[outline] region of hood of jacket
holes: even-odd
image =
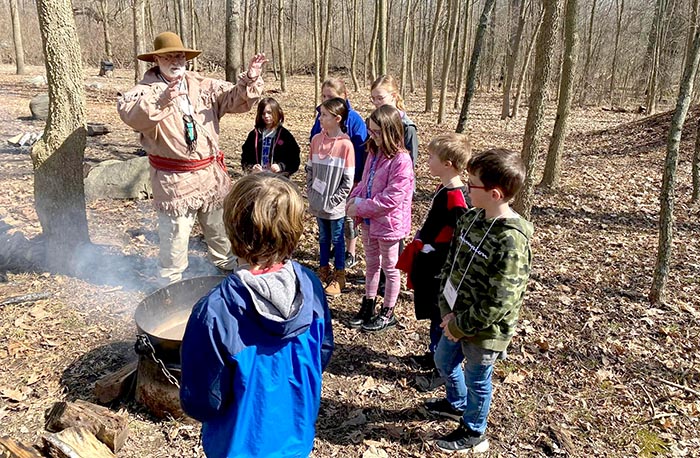
[[[302,307],[305,299],[301,290],[299,281],[300,275],[299,266],[288,260],[280,270],[261,274],[253,274],[245,269],[240,269],[230,276],[230,280],[240,282],[249,294],[253,305],[252,312],[257,316],[253,317],[269,334],[285,340],[299,335],[307,330],[313,320],[313,309],[309,307]],[[228,294],[225,287],[224,295]]]

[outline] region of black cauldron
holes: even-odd
[[[139,334],[145,335],[152,346],[156,357],[166,362],[180,364],[180,349],[187,321],[195,304],[226,277],[222,276],[207,276],[187,279],[169,285],[156,291],[142,300],[136,309],[134,317]],[[137,353],[143,353],[137,347]]]

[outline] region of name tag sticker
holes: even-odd
[[[457,291],[449,278],[446,283],[443,291],[443,295],[445,298],[452,311],[456,302],[457,296]]]
[[[316,191],[321,194],[323,194],[326,189],[327,184],[323,181],[318,178],[315,178],[312,185],[312,188]]]

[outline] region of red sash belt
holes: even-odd
[[[193,160],[181,159],[167,158],[155,155],[148,155],[149,161],[151,166],[158,170],[170,172],[188,172],[197,171],[205,168],[215,161],[226,171],[226,167],[224,161],[224,155],[222,151],[219,151],[218,154],[202,159]]]

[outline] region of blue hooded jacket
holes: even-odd
[[[291,292],[298,306],[288,318],[272,317],[261,310],[261,300],[241,278],[244,274],[232,273],[195,305],[187,325],[182,344],[182,376],[180,396],[183,410],[192,417],[202,422],[202,442],[207,457],[306,457],[312,450],[321,395],[322,372],[328,363],[333,350],[333,340],[330,314],[322,285],[312,271],[290,260],[292,268],[288,269],[297,290]],[[270,288],[269,295],[276,299],[274,288]]]
[[[366,157],[365,150],[365,143],[368,137],[366,125],[361,116],[352,108],[349,100],[346,100],[346,106],[348,110],[348,116],[346,122],[346,132],[350,138],[354,148],[355,158],[355,171],[354,182],[358,183],[361,181]],[[321,128],[319,119],[320,111],[320,105],[316,109],[316,114],[315,121],[310,133],[309,142],[317,134],[321,132]]]

